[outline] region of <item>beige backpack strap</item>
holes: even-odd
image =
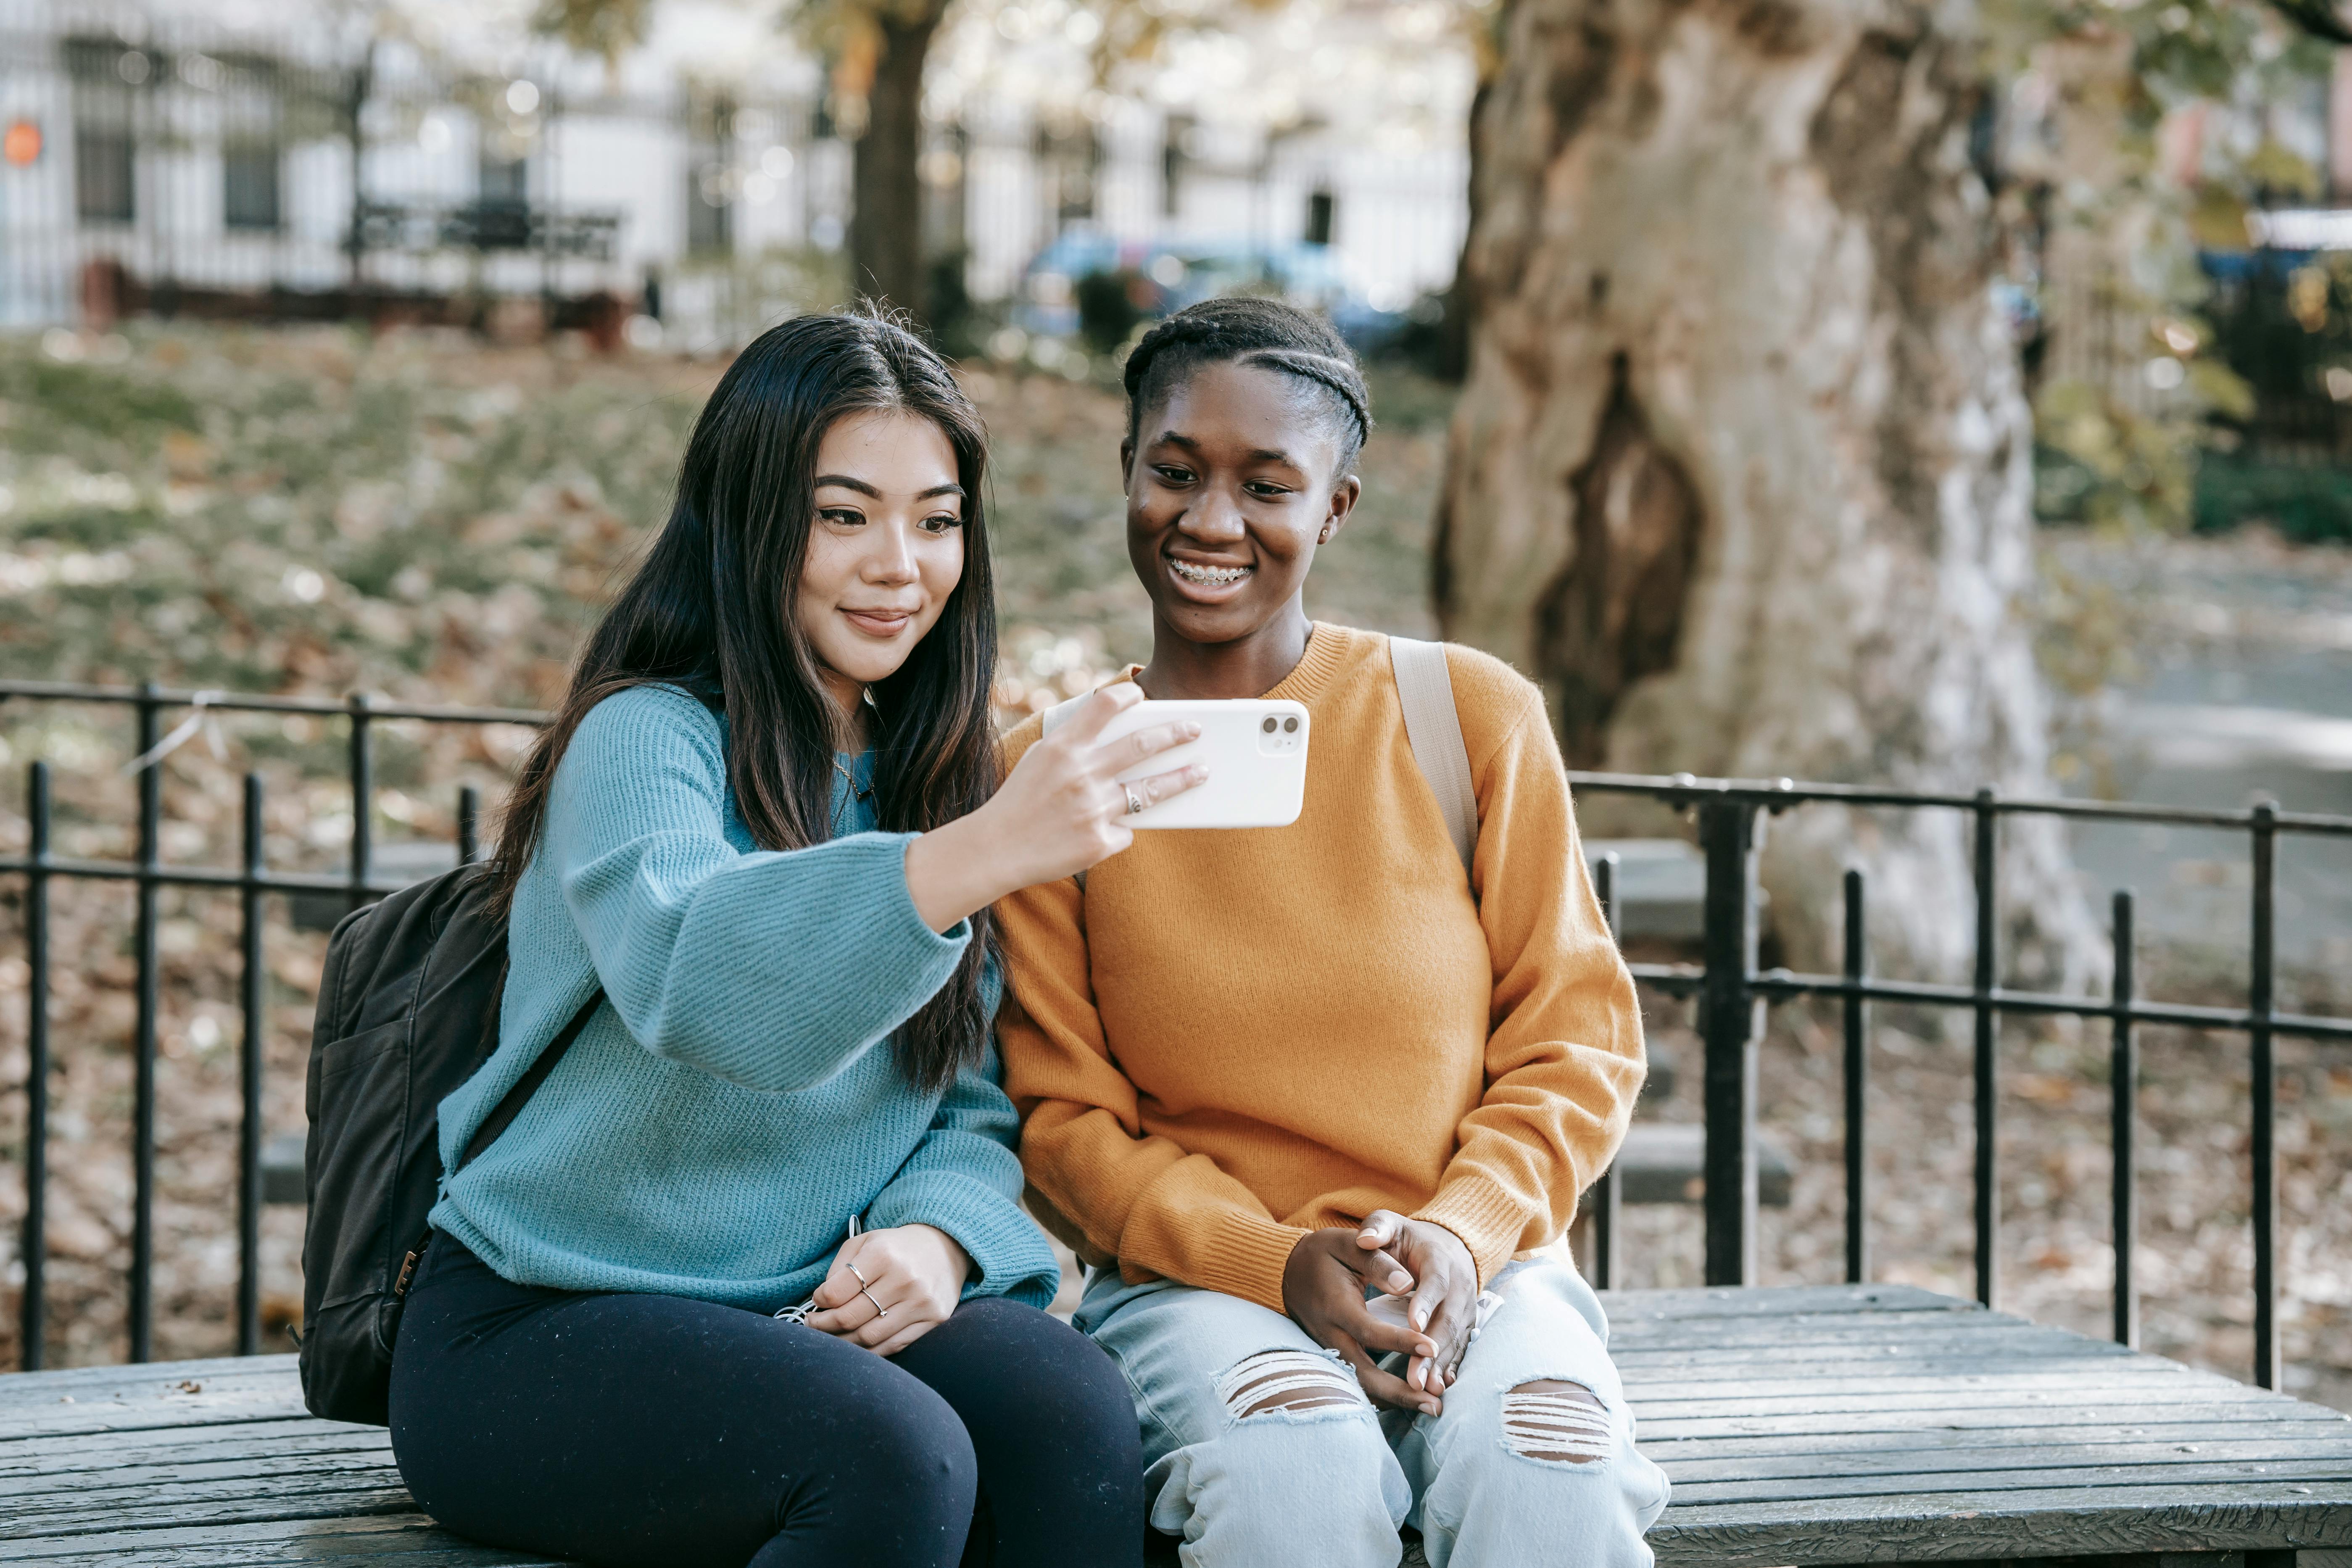
[[[1393,637],[1389,639],[1392,668],[1409,741],[1417,765],[1434,796],[1466,875],[1472,867],[1478,825],[1476,798],[1443,644]]]
[[[1071,716],[1077,706],[1093,694],[1089,692],[1069,699],[1048,709],[1044,712],[1041,736],[1050,733]],[[1086,887],[1086,871],[1082,869],[1074,874],[1074,879],[1082,897]]]

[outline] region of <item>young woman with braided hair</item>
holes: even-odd
[[[1645,1070],[1636,1001],[1588,881],[1561,763],[1538,689],[1499,661],[1459,647],[1444,650],[1479,818],[1469,876],[1409,741],[1386,637],[1308,619],[1302,596],[1317,551],[1345,527],[1361,490],[1353,465],[1371,425],[1364,380],[1328,326],[1278,301],[1226,298],[1181,311],[1144,337],[1128,363],[1127,541],[1155,615],[1151,660],[1121,677],[1155,699],[1294,698],[1310,709],[1313,738],[1303,815],[1284,829],[1146,834],[1087,876],[1038,883],[999,903],[1010,987],[999,1025],[1008,1089],[1026,1116],[1022,1152],[1034,1205],[1093,1268],[1076,1321],[1122,1366],[1139,1407],[1150,1519],[1193,1568],[1286,1563],[1392,1568],[1402,1526],[1419,1530],[1433,1565],[1638,1568],[1651,1562],[1642,1536],[1664,1505],[1664,1477],[1635,1449],[1599,1304],[1559,1246],[1579,1194],[1614,1153]],[[1041,741],[1036,719],[1010,737],[1013,760]]]

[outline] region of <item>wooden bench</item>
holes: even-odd
[[[2325,1568],[2352,1546],[2352,1417],[2115,1346],[1902,1286],[1617,1292],[1608,1297],[1617,1353],[1647,1450],[1675,1479],[1675,1502],[1651,1536],[1662,1566],[2063,1562],[2169,1568]],[[290,1356],[0,1376],[0,1561],[69,1568],[190,1567],[289,1562],[459,1568],[537,1564],[544,1560],[472,1546],[432,1527],[406,1497],[382,1430],[313,1421],[303,1413]]]

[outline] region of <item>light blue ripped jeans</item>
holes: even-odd
[[[1507,1266],[1489,1286],[1504,1301],[1465,1355],[1439,1417],[1376,1410],[1362,1395],[1351,1371],[1286,1316],[1230,1295],[1164,1282],[1129,1287],[1110,1269],[1095,1270],[1074,1321],[1122,1367],[1139,1407],[1151,1525],[1181,1539],[1185,1568],[1396,1568],[1402,1524],[1419,1529],[1431,1568],[1650,1568],[1643,1534],[1666,1506],[1666,1477],[1635,1448],[1633,1419],[1606,1348],[1607,1321],[1594,1294],[1570,1266],[1537,1260]],[[1250,1409],[1272,1397],[1336,1400],[1312,1408]]]

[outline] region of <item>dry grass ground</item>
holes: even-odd
[[[662,509],[679,442],[718,365],[672,360],[601,362],[446,340],[315,334],[155,333],[68,364],[21,342],[0,348],[0,672],[49,678],[530,705],[548,700],[579,631]],[[1008,651],[999,698],[1017,712],[1146,651],[1150,628],[1117,529],[1118,403],[1086,384],[975,370],[968,379],[997,443],[992,502]],[[60,883],[55,903],[50,1310],[53,1364],[121,1358],[129,1226],[131,989],[127,891]],[[237,1058],[233,900],[167,892],[163,905],[157,1353],[215,1354],[231,1347]],[[2242,1042],[2158,1030],[2147,1040],[2145,1279],[2149,1347],[2238,1373],[2250,1357]],[[2006,1037],[2005,1306],[2101,1332],[2107,1268],[2105,1043],[2016,1024]],[[1925,1019],[1885,1014],[1875,1037],[1874,1231],[1882,1276],[1965,1294],[1969,1288],[1968,1053]],[[2283,1049],[2288,1354],[2305,1388],[2352,1409],[2352,1058],[2291,1044]],[[235,859],[237,776],[252,768],[269,780],[272,865],[338,867],[350,826],[339,721],[228,720],[166,764],[167,858],[225,866]],[[1384,380],[1362,512],[1318,566],[1311,608],[1328,617],[1424,634],[1427,524],[1443,455],[1443,389]],[[1830,1281],[1842,1268],[1837,1058],[1833,1029],[1794,1007],[1777,1014],[1762,1067],[1765,1121],[1799,1159],[1793,1205],[1766,1217],[1767,1282]],[[128,719],[100,709],[0,708],[0,847],[24,844],[16,779],[37,756],[58,769],[60,853],[122,855],[132,814]],[[381,745],[378,840],[448,838],[457,784],[498,785],[523,732],[390,725]],[[25,1071],[21,892],[0,900],[0,1366],[15,1363]],[[267,1117],[272,1129],[299,1128],[302,1064],[323,938],[291,927],[272,900]],[[1633,1210],[1631,1284],[1693,1283],[1699,1256],[1695,1209]],[[299,1302],[299,1210],[278,1208],[264,1227],[268,1317],[282,1325]],[[1695,1119],[1696,1047],[1678,1005],[1657,1003],[1652,1028],[1684,1085],[1644,1114]],[[2158,955],[2159,993],[2225,1000],[2220,979]]]

